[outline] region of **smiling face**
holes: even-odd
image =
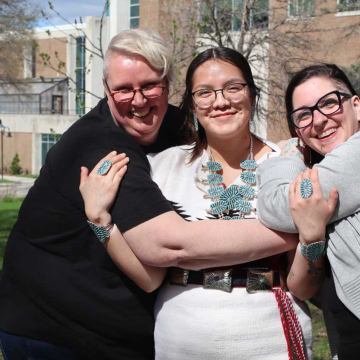
[[[342,104],[341,108],[335,113],[330,115],[324,115],[315,109],[313,123],[309,126],[303,129],[296,129],[298,136],[311,148],[322,155],[329,153],[339,144],[346,141],[359,130],[360,110],[360,104],[358,96],[352,96],[349,100],[343,96],[341,98]],[[316,104],[319,99],[324,95],[335,90],[350,94],[350,92],[345,86],[341,86],[330,79],[322,77],[315,77],[306,81],[295,88],[292,98],[293,109],[297,109],[306,106],[310,107]]]
[[[217,92],[216,100],[212,106],[206,109],[201,109],[195,105],[194,108],[199,121],[205,131],[209,144],[212,139],[228,139],[239,136],[242,133],[249,131],[248,127],[251,111],[252,100],[248,86],[245,86],[243,98],[238,103],[231,103],[223,97],[220,91]],[[209,60],[198,67],[194,73],[192,81],[192,92],[202,89],[217,90],[222,89],[228,85],[238,83],[246,83],[245,79],[241,70],[232,64],[221,60]]]
[[[116,103],[113,98],[109,93],[109,90],[104,83],[105,90],[108,98],[108,103],[112,114],[116,121],[141,145],[149,145],[155,141],[168,106],[168,89],[167,87],[161,97],[154,99],[145,99],[140,92],[137,91],[132,101],[124,103]],[[107,70],[107,83],[111,91],[123,89],[141,89],[151,85],[157,84],[166,86],[166,81],[161,79],[161,74],[150,66],[148,62],[143,57],[139,56],[119,55],[110,60]]]

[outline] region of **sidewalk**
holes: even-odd
[[[2,196],[21,197],[25,197],[30,189],[34,183],[35,179],[23,177],[4,175],[4,180],[8,180],[13,182],[11,183],[0,183],[0,199]],[[1,180],[1,175],[0,178]]]

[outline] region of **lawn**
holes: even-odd
[[[4,197],[0,203],[0,270],[1,272],[4,252],[6,243],[11,229],[17,218],[18,211],[23,200],[23,198],[14,198]],[[328,345],[326,331],[321,311],[314,306],[309,304],[313,319],[314,341],[314,360],[327,360],[331,359],[330,351]],[[3,359],[0,352],[0,360],[4,360]]]

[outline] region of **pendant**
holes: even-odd
[[[210,174],[207,176],[208,182],[211,185],[217,185],[222,183],[223,181],[223,177],[221,175],[217,174]]]
[[[241,173],[241,179],[246,183],[255,184],[256,182],[256,175],[254,173],[247,171],[245,171]]]

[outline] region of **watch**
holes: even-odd
[[[114,227],[114,223],[112,223],[112,222],[105,226],[98,226],[90,221],[88,219],[87,221],[88,223],[91,228],[102,244],[105,240],[110,237],[110,235]]]
[[[324,239],[323,241],[315,242],[308,245],[306,245],[300,242],[301,246],[301,254],[306,257],[309,261],[314,261],[318,260],[324,255],[326,243]]]

